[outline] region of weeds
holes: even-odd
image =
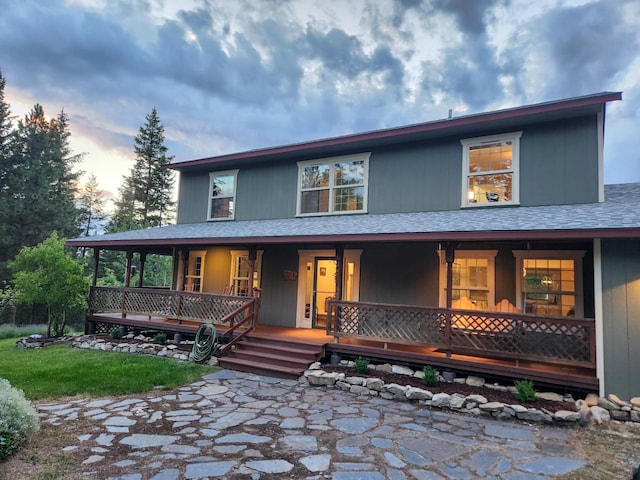
[[[427,386],[435,386],[438,382],[438,373],[431,365],[426,365],[423,369],[423,383]]]
[[[530,380],[515,380],[514,384],[517,391],[516,394],[516,399],[522,402],[528,403],[536,401],[536,393],[533,382]]]
[[[357,372],[363,374],[368,372],[369,362],[369,361],[366,357],[359,356],[354,362],[354,366]]]

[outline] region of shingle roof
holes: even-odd
[[[243,221],[206,222],[193,224],[182,224],[68,240],[68,244],[74,246],[119,247],[149,245],[306,243],[325,241],[362,241],[457,240],[561,238],[640,237],[640,183],[605,185],[605,202],[599,203],[526,207],[495,207],[464,209],[449,211],[384,214],[346,215]]]

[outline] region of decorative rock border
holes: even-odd
[[[570,395],[562,395],[552,392],[537,392],[537,398],[555,401],[574,402],[578,411],[560,410],[553,413],[545,409],[530,408],[514,403],[490,402],[481,395],[470,395],[438,393],[434,394],[428,390],[394,383],[386,384],[379,378],[352,376],[348,377],[343,373],[323,371],[319,361],[311,366],[300,379],[312,385],[337,388],[360,395],[378,396],[389,399],[408,401],[415,401],[424,406],[457,411],[476,416],[490,416],[501,419],[516,419],[524,421],[563,424],[579,424],[583,425],[593,422],[599,424],[611,421],[628,422],[640,425],[640,397],[634,397],[627,402],[612,393],[605,398],[593,393],[588,394],[585,399],[574,400]],[[152,338],[141,335],[128,334],[120,339],[109,340],[89,335],[71,337],[71,345],[76,348],[152,355],[182,361],[189,361],[189,355],[179,346],[191,348],[193,341],[169,342],[162,344],[153,343]],[[482,377],[468,376],[455,378],[454,383],[459,383],[515,393],[515,387],[486,383]],[[368,365],[374,376],[375,370],[422,378],[422,372],[402,365]],[[218,364],[218,359],[213,357],[206,363],[214,366]],[[341,361],[342,365],[353,366],[353,362]],[[36,348],[44,345],[33,342]]]
[[[539,422],[561,424],[587,424],[592,421],[599,424],[608,422],[613,419],[618,421],[640,423],[640,396],[626,403],[611,393],[606,399],[594,394],[588,394],[584,400],[580,399],[575,401],[577,411],[561,410],[554,412],[545,409],[528,408],[519,404],[507,404],[500,402],[489,402],[484,396],[475,394],[465,396],[461,394],[433,393],[429,390],[395,383],[385,384],[382,379],[374,377],[347,376],[343,373],[335,372],[325,372],[319,362],[312,364],[302,377],[311,385],[337,388],[360,395],[378,396],[388,399],[407,401],[414,401],[424,406],[461,412],[475,416],[489,416],[501,419],[516,419],[531,422]],[[462,378],[456,378],[455,382],[495,389],[515,393],[515,387],[507,387],[496,384],[486,384],[484,378],[473,376]],[[404,366],[384,364],[371,369],[374,376],[376,369],[388,372],[422,378],[422,371],[416,371]],[[573,398],[569,395],[564,396],[553,392],[542,392],[536,394],[538,398],[555,401],[574,402]],[[344,365],[353,366],[353,362],[340,362]]]
[[[189,353],[194,342],[186,340],[179,342],[165,342],[164,344],[154,343],[152,338],[141,335],[128,334],[119,339],[113,339],[109,340],[91,335],[86,335],[73,337],[72,346],[76,348],[127,353],[144,354],[184,361],[189,361]],[[218,364],[217,358],[213,357],[206,363],[213,366]],[[134,342],[123,340],[134,340]],[[188,349],[181,348],[181,346]]]

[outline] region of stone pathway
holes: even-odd
[[[470,479],[543,480],[580,468],[586,461],[576,457],[567,442],[572,430],[565,428],[498,421],[490,418],[477,418],[422,408],[417,405],[331,389],[316,388],[294,381],[222,370],[171,393],[154,392],[127,399],[85,399],[37,405],[41,420],[55,425],[86,420],[87,431],[62,450],[80,458],[85,479],[160,480],[222,478],[270,479],[275,478],[350,480],[403,479],[431,480],[446,479]]]

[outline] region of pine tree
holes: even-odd
[[[7,280],[6,263],[14,257],[22,247],[36,245],[57,230],[61,236],[78,236],[77,221],[78,213],[74,199],[78,173],[73,171],[74,165],[81,157],[72,154],[69,144],[68,118],[63,111],[55,119],[47,120],[43,107],[37,104],[18,124],[16,129],[10,132],[7,152],[0,158],[0,228],[0,280]]]
[[[3,159],[7,158],[10,152],[10,143],[12,128],[12,118],[9,104],[6,103],[5,98],[4,91],[6,83],[6,80],[3,76],[0,69],[0,163]]]
[[[150,114],[146,116],[146,124],[140,128],[134,140],[135,163],[128,176],[124,177],[115,204],[115,209],[107,228],[107,232],[118,232],[165,225],[173,218],[174,208],[172,192],[175,181],[173,172],[162,167],[172,161],[173,157],[167,155],[167,148],[164,144],[164,129],[154,106]],[[171,259],[151,254],[147,259],[144,282],[146,286],[168,285],[171,277]],[[124,254],[120,252],[106,252],[101,257],[101,264],[104,274],[101,281],[124,283]],[[137,282],[134,277],[132,283]]]
[[[146,124],[140,128],[134,140],[134,151],[136,155],[136,161],[128,177],[124,178],[116,204],[115,213],[108,230],[112,232],[159,226],[169,223],[173,216],[174,203],[172,199],[172,192],[175,181],[174,174],[171,170],[163,168],[174,158],[166,156],[167,148],[164,144],[164,128],[154,107],[150,114],[146,116]]]
[[[78,194],[77,201],[80,210],[79,221],[79,227],[82,236],[89,236],[97,234],[104,226],[104,222],[107,216],[105,212],[105,200],[104,191],[99,188],[98,182],[96,176],[92,173],[89,177],[87,182]]]

